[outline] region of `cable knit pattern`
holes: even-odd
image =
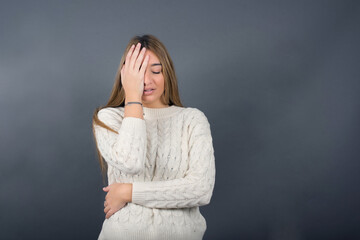
[[[210,126],[207,118],[203,112],[196,108],[172,106],[165,108],[150,108],[144,107],[144,119],[129,117],[124,118],[124,107],[101,109],[98,114],[99,119],[118,133],[117,134],[99,126],[95,126],[96,139],[101,153],[108,165],[108,177],[109,185],[115,182],[133,183],[132,202],[127,204],[108,219],[105,219],[98,239],[155,239],[160,240],[164,239],[195,240],[202,239],[207,227],[205,219],[200,212],[199,207],[210,203],[215,183],[215,158]]]
[[[128,174],[137,174],[144,170],[145,165],[146,143],[146,127],[143,119],[131,117],[122,119],[123,118],[117,117],[113,109],[101,109],[98,114],[98,118],[111,128],[119,133],[117,134],[110,131],[103,131],[103,128],[98,126],[95,127],[99,150],[104,158],[105,158],[108,164]]]

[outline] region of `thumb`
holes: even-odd
[[[103,189],[106,193],[109,189],[109,186],[105,186],[107,187],[103,187]]]

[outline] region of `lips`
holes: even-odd
[[[155,89],[148,89],[144,90],[143,94],[144,96],[148,96],[152,94],[153,93]]]

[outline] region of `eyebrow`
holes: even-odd
[[[151,66],[155,66],[158,65],[162,66],[162,64],[160,63],[153,63],[155,64],[151,64]]]

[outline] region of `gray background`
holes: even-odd
[[[359,68],[360,10],[358,1],[1,1],[0,14],[0,131],[1,207],[0,222],[2,239],[97,239],[104,218],[102,182],[91,132],[91,118],[95,107],[105,104],[110,94],[118,64],[128,41],[133,35],[150,33],[158,37],[166,46],[174,62],[179,82],[180,93],[184,106],[200,108],[208,117],[213,134],[217,173],[214,194],[210,205],[200,208],[207,221],[206,239],[359,239],[359,166],[359,107],[360,73]]]

